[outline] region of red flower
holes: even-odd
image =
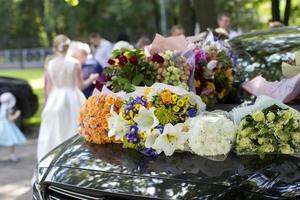
[[[115,60],[111,59],[109,59],[108,62],[108,64],[113,65],[115,64]]]
[[[102,82],[98,80],[96,80],[96,82],[95,87],[100,91],[101,91],[103,86],[103,82]]]
[[[164,58],[157,53],[155,53],[152,57],[152,59],[151,60],[158,63],[163,63],[164,62]]]
[[[126,56],[122,55],[118,58],[119,62],[120,65],[125,65],[127,63],[127,59]]]
[[[138,64],[138,60],[136,56],[133,56],[129,58],[130,63],[134,65],[137,65]]]

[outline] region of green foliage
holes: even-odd
[[[119,33],[125,32],[130,36],[133,43],[141,36],[153,37],[155,33],[160,32],[160,23],[159,0],[151,0],[147,1],[135,0],[0,0],[0,16],[1,20],[0,33],[0,47],[5,48],[30,47],[49,46],[53,36],[59,33],[64,33],[73,39],[87,41],[88,34],[91,32],[99,32],[104,37],[114,42]],[[263,28],[267,27],[267,23],[271,16],[271,0],[214,0],[217,13],[225,11],[232,15],[232,19],[233,29],[246,31]],[[192,8],[193,4],[184,6],[185,1],[175,0],[165,0],[166,13],[167,17],[167,27],[170,28],[171,26],[180,22],[185,23],[183,27],[192,26],[197,18],[188,10]],[[299,10],[300,4],[299,0],[292,0],[292,6],[290,20],[290,25],[297,25],[300,21],[300,14]],[[195,7],[195,12],[200,12],[213,18],[209,10],[201,10],[201,3],[199,9]],[[283,9],[285,1],[281,1],[280,9]],[[187,30],[187,34],[192,34],[193,28]],[[189,15],[189,18],[183,19],[185,15]],[[178,8],[180,8],[187,8],[184,10]],[[188,19],[193,18],[193,20]]]
[[[112,79],[107,84],[112,87],[113,91],[117,92],[123,90],[129,92],[134,91],[134,86],[149,86],[153,84],[155,80],[155,74],[153,66],[148,62],[147,63],[146,58],[142,51],[138,50],[130,50],[122,49],[113,51],[113,55],[111,61],[115,63],[112,64],[104,69],[104,73]]]

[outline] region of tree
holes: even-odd
[[[205,31],[208,28],[215,28],[216,26],[217,16],[216,11],[215,0],[194,0],[193,2],[197,20],[198,21],[200,25],[201,31]]]
[[[284,18],[283,23],[288,26],[289,25],[289,21],[291,9],[291,0],[286,0],[285,10],[284,14]]]
[[[280,1],[278,0],[271,0],[272,17],[272,21],[281,21],[280,14],[280,6],[279,8],[280,4]]]
[[[286,0],[285,8],[284,13],[283,20],[281,20],[280,9],[280,1],[278,0],[271,0],[272,16],[272,21],[279,21],[284,23],[284,25],[288,25],[289,23],[290,13],[292,8],[291,7],[291,0]]]
[[[186,36],[187,35],[193,35],[194,33],[194,32],[196,21],[195,11],[192,5],[192,2],[188,0],[179,0],[179,24],[180,24],[184,27]]]

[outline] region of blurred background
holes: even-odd
[[[151,40],[157,32],[165,36],[169,35],[171,27],[177,24],[181,24],[185,30],[185,36],[195,35],[209,28],[217,28],[217,14],[224,12],[230,13],[232,29],[240,34],[255,30],[268,29],[271,21],[278,21],[287,26],[300,25],[300,1],[296,0],[185,0],[153,0],[149,1],[133,0],[8,0],[0,0],[0,17],[1,21],[0,30],[0,75],[25,79],[30,83],[39,98],[39,104],[43,103],[43,67],[45,57],[51,53],[51,41],[56,34],[65,34],[73,40],[88,42],[88,35],[92,32],[99,32],[101,36],[115,43],[120,32],[128,34],[131,43],[135,44],[140,36],[147,36]],[[38,111],[33,117],[26,120],[25,124],[39,125],[41,106]]]
[[[47,55],[51,54],[51,41],[56,34],[65,34],[73,40],[88,42],[90,32],[98,32],[104,38],[114,43],[120,33],[126,33],[129,37],[130,43],[134,45],[141,36],[145,36],[152,40],[156,32],[166,36],[170,35],[170,28],[177,24],[181,24],[185,30],[185,36],[195,35],[208,29],[217,28],[217,17],[219,13],[228,12],[231,16],[232,29],[241,34],[257,30],[269,30],[271,22],[279,22],[285,26],[296,26],[300,24],[300,0],[295,0],[0,0],[0,77],[11,77],[26,80],[32,88],[38,99],[38,110],[33,116],[24,120],[22,128],[30,142],[17,153],[23,158],[15,165],[2,160],[8,152],[0,148],[0,171],[5,173],[0,173],[0,199],[31,199],[30,183],[36,158],[36,139],[40,122],[40,118],[44,97],[44,61]]]

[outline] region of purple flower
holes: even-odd
[[[195,51],[195,57],[196,63],[202,63],[207,61],[206,54],[206,53],[203,49],[199,48],[198,47]]]
[[[197,114],[197,110],[195,108],[192,108],[188,109],[187,113],[189,117],[195,117]]]
[[[157,129],[161,132],[159,133],[163,133],[164,127],[163,125],[159,125],[155,127]]]
[[[138,96],[140,97],[136,97],[132,103],[135,104],[140,104],[144,106],[145,108],[147,106],[147,102],[143,99],[143,96]]]
[[[130,133],[136,134],[138,131],[138,127],[133,125],[131,125],[129,129],[130,131]]]
[[[158,155],[156,151],[154,149],[150,148],[145,148],[143,151],[143,153],[147,156],[152,158],[156,158]]]
[[[128,142],[135,144],[139,143],[140,141],[140,137],[137,135],[133,133],[130,133],[126,134],[126,135],[128,139]]]

